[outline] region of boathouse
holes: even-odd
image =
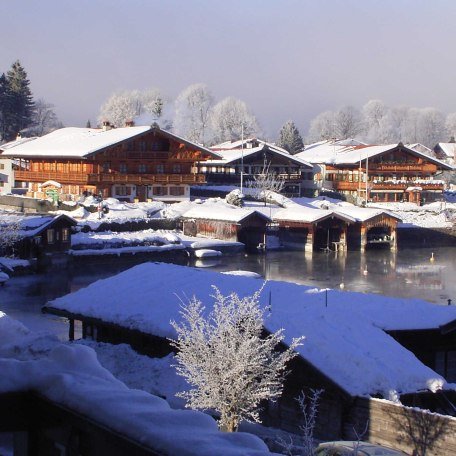
[[[449,330],[456,320],[456,307],[435,305],[419,300],[403,300],[363,294],[338,291],[319,291],[291,283],[268,281],[263,288],[261,305],[267,305],[269,309],[264,331],[271,332],[284,327],[285,344],[294,337],[305,336],[304,344],[297,348],[298,355],[289,366],[290,372],[285,382],[283,396],[275,403],[266,405],[263,417],[264,424],[296,432],[301,424],[296,398],[300,392],[309,388],[324,388],[317,421],[316,437],[322,439],[353,439],[367,427],[366,439],[393,446],[398,446],[409,452],[417,442],[411,440],[413,432],[420,430],[424,439],[424,431],[419,426],[426,422],[429,428],[445,428],[445,438],[431,443],[435,450],[426,454],[449,454],[456,446],[454,419],[444,415],[455,415],[450,403],[456,399],[453,387],[443,377],[420,359],[420,353],[413,353],[395,338],[398,331],[420,332]],[[208,311],[211,305],[212,284],[216,284],[223,295],[236,291],[242,296],[249,295],[261,288],[261,282],[252,278],[204,271],[173,265],[145,263],[108,279],[99,281],[86,288],[48,303],[44,310],[71,319],[81,318],[84,324],[108,323],[121,330],[125,329],[139,331],[146,337],[167,339],[175,336],[169,322],[180,318],[181,302],[177,296],[195,296],[202,300]],[[422,410],[406,408],[415,404],[441,414],[437,416]],[[456,350],[454,340],[446,339],[447,350]],[[98,338],[98,332],[85,332],[86,337]],[[172,276],[172,282],[163,282],[163,275]]]
[[[5,248],[8,250],[3,254],[14,254],[23,259],[28,259],[40,257],[46,255],[67,252],[71,247],[71,237],[73,227],[77,225],[76,220],[64,214],[56,216],[40,216],[36,215],[30,216],[5,215],[0,222],[0,229],[9,231],[9,235],[13,242]]]
[[[235,206],[215,204],[205,204],[194,207],[182,215],[183,225],[183,235],[208,237],[217,239],[244,243],[246,250],[254,250],[261,245],[264,245],[266,240],[266,231],[270,218],[260,212],[253,209],[241,208]]]
[[[280,210],[273,215],[273,222],[279,225],[279,237],[281,244],[289,247],[300,248],[304,247],[305,251],[311,252],[315,250],[345,250],[347,247],[347,231],[349,224],[355,223],[355,219],[349,216],[339,214],[332,210],[318,209],[295,205],[295,206]]]

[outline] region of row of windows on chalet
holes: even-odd
[[[264,166],[256,166],[244,165],[244,167],[238,166],[234,167],[222,166],[201,166],[201,172],[206,173],[216,173],[231,174],[240,173],[242,169],[244,174],[260,174],[264,172]],[[272,165],[268,167],[268,171],[275,174],[286,175],[297,175],[301,176],[304,180],[313,180],[313,172],[301,172],[299,167],[295,167],[275,166]]]
[[[175,196],[184,196],[186,188],[183,186],[154,186],[150,189],[153,196],[168,196],[166,195]],[[134,194],[133,187],[128,185],[119,185],[114,187],[114,192],[116,196],[129,196]]]

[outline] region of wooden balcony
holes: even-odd
[[[435,173],[437,168],[435,164],[401,163],[394,163],[391,162],[387,163],[369,163],[369,171],[372,172],[376,171],[379,172],[405,173],[410,172],[417,172],[421,174],[430,173]]]
[[[103,173],[99,174],[88,174],[88,184],[95,185],[102,183],[111,184],[131,184],[140,185],[163,184],[186,184],[205,183],[205,176],[202,174],[131,174],[109,173]]]
[[[67,173],[55,171],[41,172],[27,171],[21,170],[17,170],[14,174],[16,182],[17,181],[34,182],[38,182],[42,183],[46,181],[51,180],[58,182],[62,184],[66,184],[83,185],[88,183],[88,175],[83,173]]]
[[[405,191],[409,187],[420,187],[424,190],[434,190],[443,191],[444,187],[444,184],[430,181],[425,183],[421,182],[407,181],[409,182],[378,182],[374,183],[369,180],[368,185],[369,191],[392,190]],[[346,191],[357,192],[361,187],[361,191],[364,192],[366,185],[363,181],[360,186],[358,182],[334,181],[332,186],[335,191]]]

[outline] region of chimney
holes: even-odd
[[[16,140],[20,140],[22,137],[21,133],[19,132],[18,131],[16,138]]]
[[[103,131],[107,131],[111,129],[112,127],[109,121],[103,121],[102,125],[102,129]]]
[[[132,120],[127,120],[125,123],[125,127],[133,127],[134,125],[134,121]]]

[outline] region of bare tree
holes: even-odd
[[[210,111],[214,103],[214,99],[207,86],[201,83],[191,85],[182,91],[177,98],[175,102],[175,106],[174,129],[176,133],[185,137],[194,142],[205,144],[208,131]]]
[[[253,176],[253,180],[248,183],[248,185],[253,191],[255,198],[264,200],[265,204],[268,198],[270,198],[272,193],[280,193],[283,189],[285,184],[285,180],[278,175],[270,171],[269,167],[270,163],[264,165],[261,173],[257,174]]]
[[[356,137],[363,129],[360,112],[352,106],[344,106],[335,113],[335,137],[339,139],[343,139],[352,138]]]
[[[447,140],[445,141],[448,141],[451,137],[456,138],[456,113],[451,113],[447,115],[445,122],[445,126],[448,136]]]
[[[259,405],[262,400],[272,400],[281,395],[286,365],[295,355],[294,349],[301,343],[301,339],[294,339],[286,350],[277,351],[276,346],[284,340],[283,329],[265,336],[263,327],[265,310],[259,306],[260,290],[253,295],[241,298],[234,292],[224,297],[215,286],[213,309],[206,316],[203,304],[195,297],[181,307],[182,323],[170,322],[177,333],[177,340],[172,342],[177,349],[177,373],[185,378],[190,386],[189,390],[177,394],[187,400],[187,407],[205,410],[214,410],[220,414],[219,428],[231,432],[237,430],[241,420],[260,422]]]
[[[255,117],[248,108],[245,102],[231,97],[224,99],[215,105],[211,112],[211,125],[213,133],[212,140],[213,144],[232,140],[232,141],[241,139],[242,131],[245,137],[257,134],[259,131],[259,127]]]
[[[35,102],[32,118],[32,126],[27,129],[28,133],[32,135],[41,136],[64,126],[59,120],[54,110],[54,105],[51,104],[42,99],[40,99]]]

